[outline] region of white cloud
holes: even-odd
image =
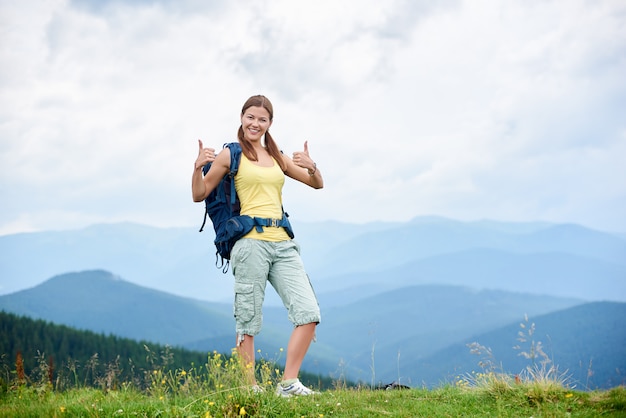
[[[0,5],[2,28],[0,56],[0,191],[7,199],[0,212],[0,233],[77,226],[96,221],[128,220],[163,225],[193,225],[201,218],[202,206],[191,203],[189,182],[199,136],[216,147],[234,138],[241,104],[252,94],[265,93],[275,104],[273,134],[287,154],[301,148],[305,139],[326,178],[326,188],[318,192],[294,183],[285,187],[285,202],[294,219],[405,220],[418,215],[435,214],[464,219],[543,220],[575,222],[606,229],[626,230],[623,205],[626,198],[626,172],[622,163],[626,133],[623,117],[625,107],[626,33],[622,21],[626,7],[619,2],[438,2],[425,7],[411,2],[212,2],[101,2],[34,1]]]

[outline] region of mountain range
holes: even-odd
[[[311,223],[293,222],[304,260],[322,307],[322,322],[304,366],[308,371],[348,377],[352,380],[400,380],[409,384],[437,384],[453,370],[470,367],[466,359],[455,365],[436,357],[446,350],[468,351],[467,340],[482,338],[492,342],[491,333],[496,333],[501,344],[515,345],[515,335],[504,330],[518,325],[525,315],[548,322],[551,315],[600,302],[600,312],[613,312],[609,306],[622,306],[626,299],[626,239],[620,234],[593,230],[580,225],[537,222],[520,223],[487,221],[463,222],[437,217],[420,217],[409,222],[354,224],[333,222]],[[200,234],[194,228],[158,228],[122,223],[94,225],[80,230],[27,233],[0,236],[0,309],[79,328],[203,351],[230,351],[234,340],[232,310],[232,276],[216,268],[211,230]],[[589,348],[578,359],[579,363],[607,355],[614,374],[604,371],[590,385],[602,386],[619,380],[626,352],[622,323],[600,313],[593,315],[613,332],[579,334],[576,328],[587,321],[581,312],[563,323],[562,328],[581,338]],[[269,291],[264,310],[264,328],[257,341],[264,357],[281,357],[291,329],[281,303],[273,291]],[[598,347],[597,341],[611,342],[620,356]],[[516,355],[511,349],[506,361],[518,367]],[[554,348],[559,357],[571,360],[563,351],[565,347]],[[437,359],[437,367],[426,366],[431,359]]]
[[[485,221],[463,222],[437,217],[419,217],[409,222],[353,224],[334,222],[305,223],[292,221],[305,265],[318,294],[358,287],[369,290],[370,294],[414,284],[449,284],[481,289],[497,289],[593,300],[626,301],[626,240],[621,235],[594,230],[576,224],[522,223]],[[69,272],[102,269],[113,272],[133,283],[176,295],[217,302],[229,302],[232,298],[232,276],[215,267],[214,235],[210,228],[199,234],[195,228],[157,228],[135,224],[97,224],[80,230],[35,232],[0,236],[0,295],[32,287],[56,275]],[[267,304],[281,305],[277,298],[268,297]]]
[[[580,365],[593,359],[600,368],[593,383],[600,387],[620,380],[619,370],[624,370],[626,343],[626,303],[610,302],[582,303],[578,300],[492,290],[474,290],[458,286],[422,285],[393,290],[327,309],[303,368],[310,373],[370,383],[399,380],[406,384],[432,386],[451,379],[451,372],[476,370],[466,345],[471,339],[491,343],[500,350],[501,360],[513,367],[520,367],[514,351],[501,349],[515,345],[516,332],[513,328],[528,314],[542,332],[536,336],[540,339],[549,338],[553,355],[559,359],[561,368],[580,371]],[[132,284],[106,271],[96,270],[59,275],[33,288],[0,297],[0,310],[82,329],[206,352],[218,351],[228,353],[234,345],[234,324],[231,305],[181,297]],[[256,342],[263,358],[282,363],[281,353],[286,345],[291,328],[283,308],[266,306],[264,310],[264,327]],[[555,331],[573,338],[554,341]],[[589,306],[596,307],[593,315],[588,315]]]

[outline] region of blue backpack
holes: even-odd
[[[263,227],[283,227],[290,238],[294,238],[294,234],[288,219],[288,214],[283,211],[282,219],[275,219],[252,217],[245,215],[240,215],[240,202],[235,189],[235,176],[238,171],[242,150],[238,142],[224,144],[223,148],[229,148],[231,157],[230,170],[222,179],[216,188],[205,198],[205,213],[200,232],[202,232],[206,223],[207,214],[212,221],[216,236],[214,242],[216,249],[216,266],[226,273],[229,267],[230,254],[235,242],[256,227],[258,232],[263,233]],[[206,175],[212,165],[208,162],[203,168],[203,174]]]

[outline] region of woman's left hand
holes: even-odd
[[[308,141],[304,141],[304,151],[298,151],[293,153],[293,157],[292,159],[294,163],[298,166],[306,169],[310,171],[314,170],[315,164],[310,157],[308,149]]]

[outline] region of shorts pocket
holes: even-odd
[[[250,239],[239,239],[235,244],[231,252],[231,265],[235,268],[237,264],[238,264],[246,260],[250,254],[251,250],[251,244]]]
[[[234,289],[235,289],[234,315],[237,320],[245,323],[250,321],[254,316],[255,308],[254,289],[254,285],[252,284],[235,283]]]

